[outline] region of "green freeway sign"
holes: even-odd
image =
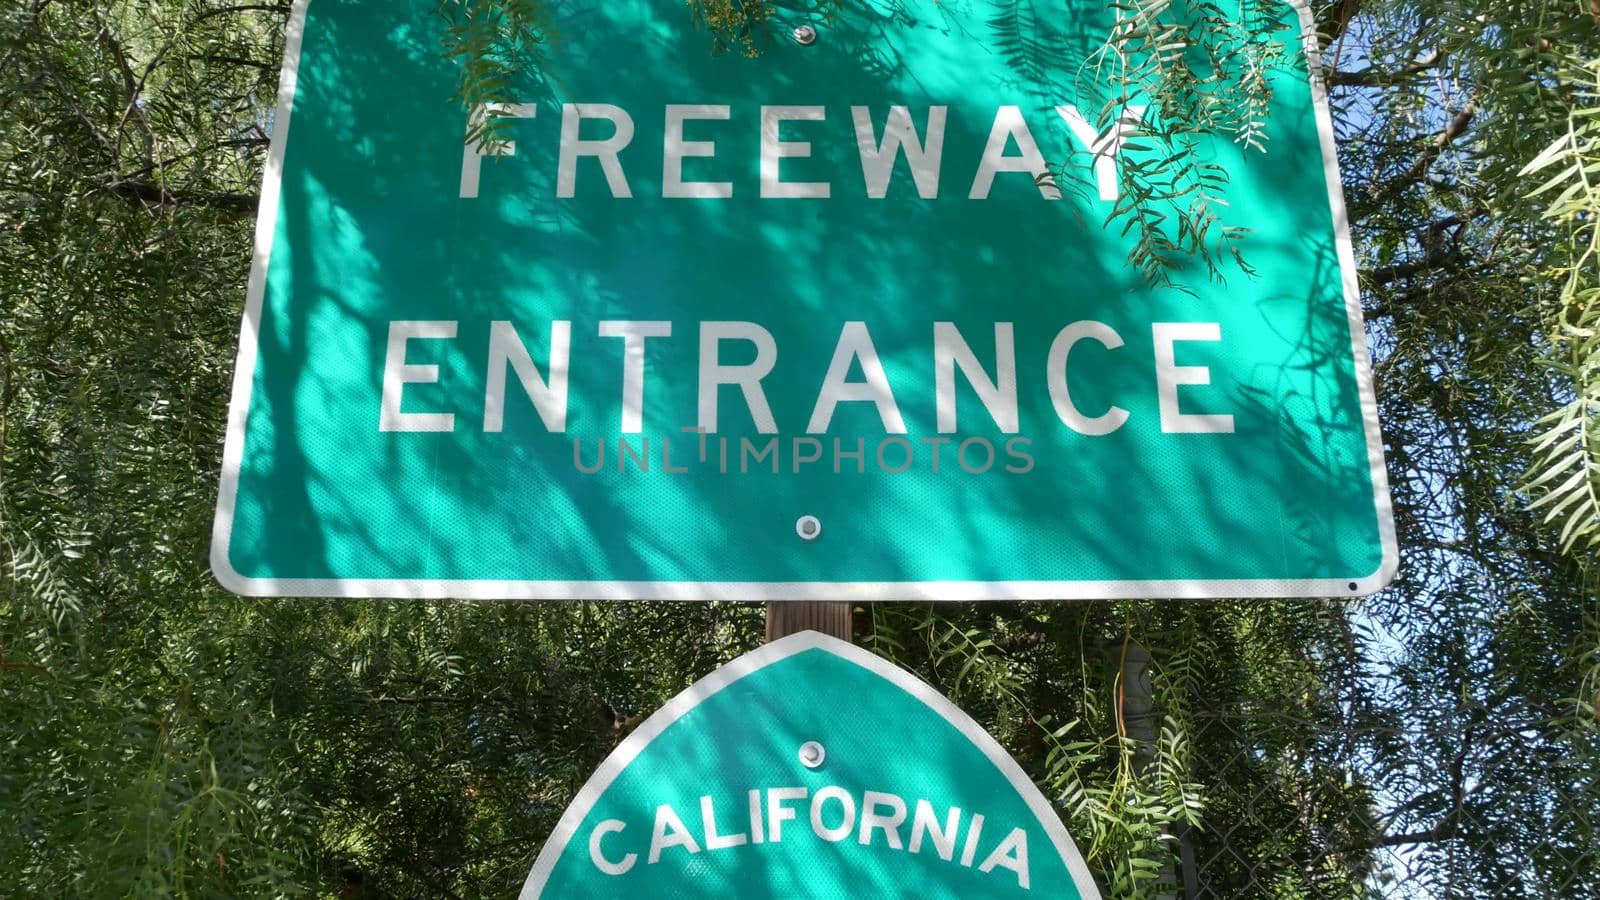
[[[973,720],[919,679],[861,648],[810,631],[763,646],[705,677],[643,722],[606,760],[580,792],[543,846],[522,892],[522,898],[787,898],[918,897],[1099,899],[1097,888],[1056,813],[1015,761]]]
[[[558,42],[493,109],[495,143],[470,146],[435,0],[301,0],[292,17],[233,397],[212,555],[218,578],[239,593],[274,595],[792,599],[1319,595],[1374,591],[1393,575],[1396,557],[1374,402],[1324,93],[1309,76],[1300,36],[1310,12],[1283,5],[1277,39],[1225,57],[1251,62],[1273,90],[1248,134],[1165,134],[1157,99],[1120,99],[1102,43],[1119,13],[1103,0],[1074,0],[1018,17],[980,0],[866,0],[817,19],[779,10],[756,58],[718,50],[676,0],[566,0],[552,7]],[[1225,171],[1231,181],[1210,238],[1236,227],[1249,274],[1229,258],[1216,281],[1197,263],[1174,274],[1179,289],[1154,288],[1126,261],[1143,232],[1115,211],[1139,182],[1173,178],[1173,198],[1142,208],[1173,225],[1198,197],[1185,180]],[[1180,148],[1185,160],[1162,175],[1152,164]]]

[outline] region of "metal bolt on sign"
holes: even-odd
[[[815,769],[820,767],[826,759],[826,751],[822,744],[816,741],[807,741],[801,745],[798,751],[798,759],[804,766],[810,769]]]
[[[815,540],[820,536],[822,528],[820,521],[817,517],[810,515],[805,515],[797,519],[795,527],[796,533],[802,540],[811,541]]]
[[[793,39],[799,44],[803,46],[811,46],[817,39],[817,31],[813,26],[807,25],[801,25],[794,28],[792,32]]]

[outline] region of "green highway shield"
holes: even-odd
[[[1013,759],[968,716],[919,679],[861,648],[811,631],[766,645],[709,674],[640,724],[595,772],[541,848],[521,898],[833,898],[880,897],[1099,900],[1098,889],[1056,813]]]

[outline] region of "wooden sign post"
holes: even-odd
[[[853,642],[853,603],[846,601],[793,601],[789,602],[768,602],[766,612],[766,641],[770,643],[786,636],[808,630],[818,632],[848,642]]]

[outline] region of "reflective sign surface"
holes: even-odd
[[[1345,595],[1375,590],[1393,574],[1395,554],[1377,425],[1324,99],[1307,74],[1299,11],[1287,4],[1260,57],[1272,94],[1255,135],[1163,133],[1156,100],[1121,98],[1101,50],[1115,23],[1109,4],[1076,0],[1020,18],[991,3],[917,0],[843,6],[828,20],[781,12],[757,41],[758,57],[722,50],[670,0],[574,0],[556,5],[557,41],[496,108],[498,144],[465,145],[469,127],[433,0],[302,0],[293,17],[234,394],[213,549],[218,578],[244,594],[778,599]],[[1132,266],[1143,234],[1172,239],[1203,195],[1217,277],[1193,259],[1157,288]],[[1173,183],[1142,227],[1126,202],[1155,178]],[[1226,227],[1253,275],[1217,243]],[[809,45],[789,36],[799,24],[814,28]]]

